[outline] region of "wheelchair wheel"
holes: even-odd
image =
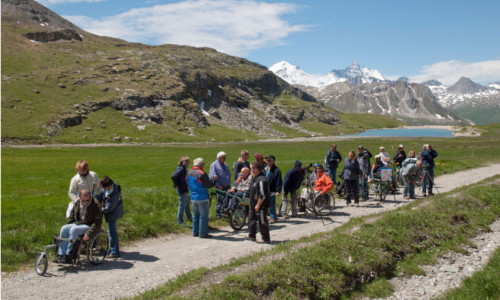
[[[100,232],[87,244],[87,257],[90,262],[95,265],[102,263],[105,259],[109,252],[110,244],[109,238],[107,232]]]
[[[42,276],[46,273],[48,266],[48,260],[46,255],[43,252],[39,252],[41,253],[38,253],[35,259],[35,269],[37,274],[41,276]]]
[[[323,216],[325,216],[331,213],[335,206],[335,199],[333,195],[329,193],[326,194],[317,196],[314,200],[314,204],[313,207],[315,214]]]
[[[242,207],[238,207],[229,217],[229,221],[230,225],[234,230],[238,230],[242,229],[245,224],[247,216],[247,215],[245,211]]]

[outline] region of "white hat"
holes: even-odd
[[[223,156],[226,156],[226,153],[222,151],[221,151],[217,153],[217,159]]]
[[[400,143],[399,148],[404,148],[403,144],[401,144]]]
[[[382,150],[380,149],[385,149],[385,147],[384,146],[380,146],[381,147],[378,149]]]

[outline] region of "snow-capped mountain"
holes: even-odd
[[[341,82],[346,82],[354,86],[366,83],[379,82],[385,81],[385,79],[379,71],[361,66],[356,62],[342,70],[333,70],[326,74],[322,75],[318,75],[310,74],[300,69],[300,68],[285,61],[281,61],[270,67],[269,70],[290,84],[293,84],[314,87],[322,87]]]

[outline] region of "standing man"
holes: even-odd
[[[214,174],[217,175],[216,183],[215,185],[218,190],[217,191],[216,215],[216,219],[220,219],[221,215],[220,214],[223,209],[223,203],[225,196],[227,190],[229,190],[231,182],[231,174],[229,169],[226,163],[226,153],[221,151],[217,155],[217,159],[210,166],[209,174],[211,178],[215,178]]]
[[[432,192],[434,184],[434,168],[435,164],[433,159],[438,156],[438,153],[433,149],[431,145],[425,144],[423,147],[423,152],[421,153],[422,167],[424,171],[423,181],[422,188],[423,196],[427,198],[426,189],[428,186],[428,195],[433,197],[434,193]]]
[[[275,161],[275,156],[271,155],[266,157],[267,165],[265,169],[265,176],[269,183],[270,192],[270,196],[269,219],[269,224],[277,223],[276,204],[276,198],[280,195],[282,188],[282,175],[280,169],[276,166]]]
[[[371,169],[370,163],[370,159],[372,155],[365,147],[360,145],[358,148],[358,155],[357,159],[360,171],[360,175],[362,191],[362,200],[365,201],[369,199],[368,179]]]
[[[267,220],[267,212],[270,202],[270,195],[269,184],[263,172],[262,165],[257,162],[253,162],[251,165],[251,170],[253,178],[250,188],[250,210],[248,218],[249,233],[246,237],[247,240],[256,241],[257,222],[259,225],[262,240],[257,242],[269,244],[271,242],[270,238],[269,227]]]
[[[347,157],[344,162],[344,178],[346,185],[346,200],[347,206],[351,206],[351,198],[354,198],[355,206],[359,207],[358,179],[360,171],[359,164],[354,151],[350,151]]]
[[[196,158],[194,161],[194,166],[187,174],[187,180],[191,193],[190,193],[193,211],[193,215],[192,232],[194,237],[198,236],[201,238],[209,238],[213,237],[208,233],[209,201],[208,189],[214,186],[217,179],[217,175],[214,175],[212,181],[203,170],[205,164],[203,158]]]
[[[341,154],[337,151],[337,146],[336,144],[332,144],[330,149],[327,153],[325,159],[326,166],[327,168],[327,172],[330,177],[335,184],[336,181],[336,176],[338,165],[342,158]]]
[[[237,180],[238,179],[238,175],[244,167],[250,169],[250,165],[248,161],[249,157],[249,152],[246,150],[242,150],[242,151],[238,160],[234,162],[233,167],[233,176],[234,180]]]
[[[291,202],[291,207],[292,213],[291,217],[298,217],[297,208],[297,193],[304,178],[305,172],[302,168],[302,164],[300,161],[296,160],[293,168],[286,172],[283,182],[283,194],[282,201],[281,214],[285,219],[291,216],[287,216],[288,195],[290,192]]]

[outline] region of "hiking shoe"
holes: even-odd
[[[199,237],[204,239],[208,238],[212,238],[213,236],[209,234],[205,234],[207,235],[199,236]]]
[[[255,242],[256,240],[256,238],[254,237],[249,236],[251,235],[246,235],[245,238],[246,240],[253,241]]]
[[[110,258],[119,258],[120,256],[120,254],[111,254],[106,257]]]
[[[410,196],[409,199],[416,199],[416,197],[414,196]]]
[[[267,244],[271,244],[271,241],[269,240],[257,240],[256,242],[260,244],[264,244],[263,243]]]
[[[430,196],[434,196],[435,194],[431,192],[430,191],[428,195]]]
[[[406,195],[402,198],[405,199],[409,199],[409,196],[406,196]]]
[[[277,220],[275,219],[269,219],[268,222],[269,224],[273,224],[277,222]]]
[[[199,233],[193,233],[193,235],[192,233],[193,237],[198,237],[199,235]]]
[[[63,263],[67,260],[66,259],[65,255],[57,255],[57,256],[54,260],[54,262],[59,263]]]
[[[422,196],[423,197],[427,197],[427,194],[424,193]]]

